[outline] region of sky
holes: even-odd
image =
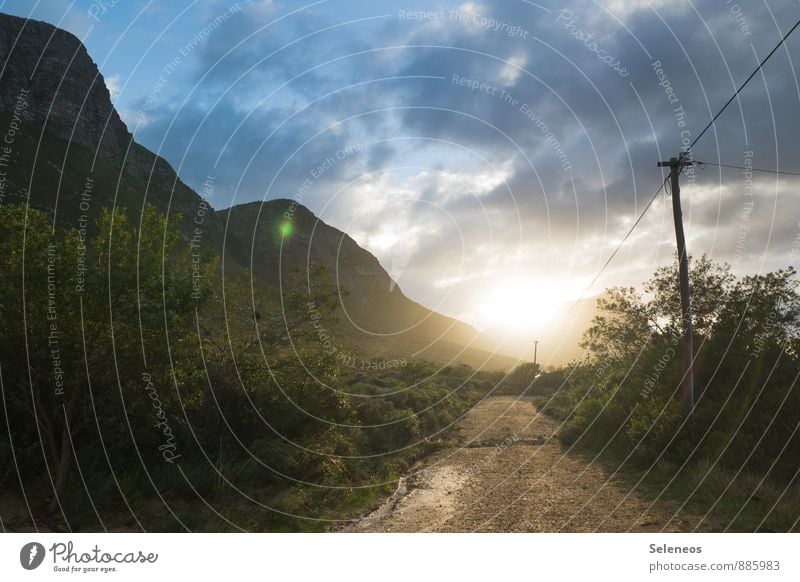
[[[557,314],[574,300],[616,285],[638,285],[673,256],[675,245],[670,197],[662,193],[593,288],[585,290],[664,179],[657,161],[669,159],[693,139],[800,15],[797,1],[662,0],[546,1],[513,0],[284,2],[279,0],[168,2],[134,0],[22,2],[0,0],[0,11],[44,20],[69,30],[83,40],[105,78],[118,111],[139,142],[169,160],[184,181],[198,190],[209,175],[217,185],[210,202],[217,209],[255,200],[293,198],[373,252],[411,299],[482,328],[503,325],[534,334],[554,322]],[[685,225],[690,253],[730,263],[737,274],[764,272],[800,263],[800,209],[797,177],[724,168],[708,164],[681,178]],[[795,69],[800,53],[800,32],[795,32],[692,150],[696,161],[800,172],[800,90]]]

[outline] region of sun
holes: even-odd
[[[545,281],[537,281],[525,279],[508,279],[490,285],[480,304],[479,317],[486,328],[502,327],[512,331],[521,332],[541,331],[555,322],[570,300],[573,285],[565,282]]]

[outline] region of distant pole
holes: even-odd
[[[679,279],[682,319],[682,353],[683,375],[681,389],[681,396],[684,415],[688,417],[692,412],[694,405],[693,372],[693,336],[688,261],[688,255],[683,226],[680,196],[679,176],[683,167],[694,164],[682,155],[678,158],[672,158],[667,162],[659,162],[658,167],[670,167],[671,190],[673,213],[679,261]]]
[[[534,340],[534,358],[533,362],[534,370],[536,369],[537,359],[538,344],[539,342],[538,340]]]

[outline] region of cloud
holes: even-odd
[[[334,9],[326,4],[293,14],[281,3],[263,2],[235,14],[193,53],[191,64],[174,77],[138,137],[172,161],[190,184],[200,185],[210,171],[218,175],[219,206],[268,197],[292,197],[313,168],[348,144],[367,143],[366,149],[337,162],[313,183],[303,201],[329,223],[346,230],[379,256],[387,270],[402,262],[402,287],[413,298],[451,313],[469,312],[469,299],[484,282],[503,273],[521,271],[583,281],[601,266],[664,179],[655,162],[675,155],[688,137],[691,141],[778,39],[796,10],[792,1],[743,6],[737,15],[724,3],[702,0],[689,5],[652,1],[600,3],[576,0],[568,9],[579,18],[573,30],[558,21],[561,3],[484,2],[440,2],[441,18],[418,21],[397,18],[398,3]],[[746,248],[740,249],[741,176],[709,167],[683,179],[687,229],[692,253],[712,252],[716,259],[734,261],[742,272],[775,266],[785,260],[797,231],[795,180],[758,180]],[[750,150],[756,167],[775,168],[800,158],[797,82],[788,56],[800,46],[800,36],[781,49],[694,149],[698,159],[740,165]],[[599,284],[637,283],[672,256],[674,247],[669,200],[662,194]],[[619,60],[627,76],[608,64],[608,54]]]
[[[654,11],[662,13],[666,11],[682,11],[687,10],[687,6],[681,3],[673,2],[669,0],[611,0],[605,3],[608,10],[617,16],[623,18],[631,15],[645,9],[651,9]]]
[[[119,74],[114,74],[105,78],[105,85],[109,91],[112,102],[115,101],[121,90],[121,78]]]

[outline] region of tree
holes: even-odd
[[[0,221],[4,226],[0,240],[0,317],[4,322],[0,343],[0,363],[5,394],[4,405],[11,420],[14,445],[29,453],[18,468],[20,480],[46,472],[52,493],[48,509],[55,512],[64,493],[75,458],[83,445],[123,467],[138,460],[132,453],[138,446],[156,452],[163,443],[162,435],[152,428],[165,408],[178,412],[176,386],[192,387],[193,367],[185,365],[190,357],[191,320],[204,301],[196,292],[190,248],[182,240],[177,217],[169,221],[151,206],[144,208],[138,225],[132,225],[123,211],[103,210],[97,222],[97,237],[89,244],[78,230],[55,230],[41,212],[20,205],[0,208]],[[176,414],[169,433],[180,423]],[[145,379],[158,389],[148,390]]]
[[[693,418],[694,431],[702,437],[694,454],[740,469],[745,461],[755,470],[771,469],[786,476],[793,475],[800,458],[797,448],[787,449],[786,439],[800,423],[800,405],[798,337],[800,330],[800,298],[795,270],[791,268],[734,279],[728,266],[716,264],[705,257],[690,263],[695,324],[695,382],[698,397]],[[600,312],[585,335],[583,345],[590,350],[591,360],[573,376],[592,386],[592,390],[571,388],[575,407],[567,428],[570,438],[592,434],[590,441],[602,444],[607,440],[649,462],[662,456],[689,454],[679,431],[682,425],[677,400],[681,371],[678,349],[681,332],[680,303],[677,282],[677,265],[659,268],[640,293],[632,288],[613,288],[597,301]]]
[[[690,281],[693,327],[695,334],[706,335],[710,332],[719,315],[719,311],[722,305],[721,299],[727,296],[735,280],[728,265],[715,263],[704,254],[698,259],[691,260],[689,276]],[[644,290],[651,298],[647,306],[649,318],[655,322],[662,321],[662,327],[671,334],[680,335],[682,327],[680,296],[677,292],[678,277],[677,254],[672,265],[658,268],[650,280],[645,283]]]

